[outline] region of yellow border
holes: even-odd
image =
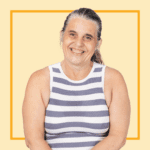
[[[69,13],[73,11],[74,10],[10,10],[10,140],[25,140],[25,138],[17,137],[19,138],[13,137],[13,49],[12,51],[13,43],[13,13],[43,13],[47,12],[54,13]],[[137,89],[138,97],[138,106],[137,110],[138,110],[137,114],[138,114],[137,122],[138,130],[137,129],[138,136],[136,137],[125,138],[128,140],[140,140],[140,11],[138,10],[95,10],[95,12],[110,13],[137,13],[137,29],[138,37],[137,35],[138,58],[138,64],[137,68],[138,72],[138,81],[137,79],[138,85]]]

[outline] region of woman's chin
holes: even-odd
[[[69,59],[70,63],[75,64],[73,65],[78,65],[83,63],[83,60],[77,59],[70,59],[70,61]]]

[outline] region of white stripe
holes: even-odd
[[[104,99],[104,93],[97,93],[88,95],[78,96],[72,96],[64,95],[57,93],[55,93],[51,92],[50,95],[50,97],[55,99],[62,100],[67,100],[65,101],[69,100],[70,102],[70,100],[75,101],[81,100],[82,101],[92,100],[99,99]]]
[[[52,111],[62,112],[63,111],[90,111],[88,112],[93,111],[101,111],[108,110],[107,106],[105,105],[101,105],[87,106],[61,106],[49,104],[47,108],[47,110]]]
[[[70,147],[72,148],[69,147],[67,148],[54,148],[51,150],[90,150],[94,147],[76,147],[74,148]]]
[[[45,128],[47,129],[45,129],[47,133],[48,132],[54,134],[56,134],[64,132],[71,132],[69,131],[78,132],[87,132],[88,133],[89,132],[94,133],[99,135],[100,134],[105,133],[108,129],[109,128],[103,129],[93,129],[95,130],[88,128],[74,127],[66,127],[68,128],[54,129],[56,130],[50,129]]]
[[[52,123],[56,124],[59,123],[74,122],[78,122],[93,123],[108,123],[109,121],[109,116],[101,117],[58,117],[60,118],[56,117],[51,117],[45,116],[45,122],[48,123]]]
[[[46,139],[47,142],[52,144],[57,143],[70,143],[85,142],[100,141],[105,138],[103,137],[91,137],[93,136],[85,137],[73,137],[63,138],[59,138],[59,135],[58,138],[47,140]]]

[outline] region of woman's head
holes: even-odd
[[[87,54],[87,58],[88,56],[92,62],[93,61],[100,63],[103,63],[101,56],[98,50],[101,44],[101,31],[102,29],[101,20],[97,14],[92,10],[87,8],[81,8],[79,9],[74,11],[69,14],[66,19],[64,23],[64,25],[61,32],[61,36],[63,44],[69,36],[70,37],[73,39],[70,41],[70,45],[72,41],[72,45],[72,46],[69,47],[75,48],[75,49],[77,53],[85,50],[85,54],[83,55]],[[82,44],[80,42],[80,47],[79,47],[76,45],[78,41],[78,45],[79,43],[79,39]],[[72,38],[69,34],[71,34],[73,33],[74,38]],[[87,39],[89,39],[91,38],[92,40],[87,41]],[[68,34],[70,32],[71,31],[73,32]],[[69,35],[68,36],[67,38],[67,34]],[[63,51],[65,47],[66,48],[65,46],[63,49]],[[92,52],[93,49],[93,54]],[[75,22],[75,26],[74,24]],[[75,29],[75,33],[74,31]],[[65,40],[64,38],[65,36]],[[89,52],[90,50],[90,54]],[[91,58],[90,56],[91,54]],[[79,58],[78,56],[77,58]],[[89,34],[90,33],[92,34]]]

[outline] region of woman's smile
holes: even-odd
[[[73,48],[70,48],[71,52],[73,52],[75,54],[83,54],[85,51]]]

